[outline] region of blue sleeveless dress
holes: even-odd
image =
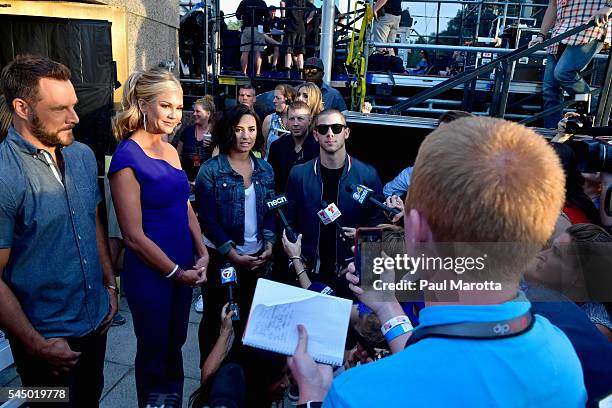
[[[134,329],[138,342],[135,366],[136,382],[139,406],[145,407],[147,395],[153,392],[183,394],[183,366],[181,349],[186,339],[190,306],[192,298],[192,289],[188,286],[163,277],[157,270],[153,270],[127,247],[124,258],[124,271],[122,275],[122,284],[133,319]],[[114,173],[126,168],[132,169],[140,186],[140,198],[142,214],[142,227],[145,235],[150,239],[174,262],[184,269],[190,269],[195,264],[192,239],[189,231],[187,205],[189,194],[189,184],[185,172],[172,166],[166,161],[149,157],[135,141],[128,139],[121,143],[113,156],[108,174],[111,178]]]

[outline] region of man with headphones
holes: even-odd
[[[299,340],[295,353],[288,362],[300,389],[300,403],[307,406],[352,407],[458,406],[545,406],[584,407],[587,398],[581,365],[568,337],[544,317],[532,314],[530,302],[519,289],[522,272],[551,234],[564,200],[564,175],[555,153],[540,136],[522,125],[492,118],[462,118],[431,133],[421,145],[412,174],[410,193],[406,201],[405,238],[407,252],[422,258],[436,257],[445,243],[461,249],[460,243],[469,243],[471,255],[485,248],[483,267],[462,271],[439,266],[429,270],[421,268],[419,278],[430,281],[421,289],[427,306],[419,312],[419,326],[414,329],[395,298],[406,294],[388,290],[382,298],[369,287],[366,267],[361,272],[362,284],[351,264],[347,277],[355,294],[375,311],[383,324],[381,328],[394,356],[351,369],[332,380],[332,367],[315,363],[307,353],[308,338],[305,326],[298,326]],[[394,272],[389,268],[379,279],[387,280]],[[399,276],[405,276],[398,262],[394,267]],[[447,290],[440,290],[431,283],[447,285]],[[464,283],[453,290],[451,281]],[[460,258],[450,258],[458,266]],[[486,281],[500,284],[487,286]]]

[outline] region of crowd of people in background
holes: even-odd
[[[588,277],[603,272],[589,270],[579,253],[559,249],[576,243],[611,243],[612,218],[603,211],[601,186],[585,193],[585,180],[566,145],[550,143],[524,126],[499,119],[477,118],[466,112],[447,112],[421,146],[415,163],[384,186],[375,168],[346,152],[352,132],[342,111],[347,109],[339,92],[322,82],[324,66],[319,58],[299,59],[302,25],[295,23],[291,47],[307,81],[296,88],[281,83],[270,95],[257,95],[252,85],[239,88],[237,105],[219,111],[210,95],[194,101],[193,124],[176,133],[184,109],[181,85],[169,71],[154,69],[132,73],[124,85],[121,108],[111,121],[118,144],[107,173],[117,223],[125,250],[121,284],[118,288],[101,213],[105,213],[92,151],[73,139],[76,98],[67,67],[43,57],[18,57],[3,69],[0,84],[12,119],[7,138],[0,145],[0,327],[8,333],[23,386],[70,386],[71,406],[97,406],[102,392],[106,334],[117,311],[117,295],[121,288],[130,307],[137,344],[135,359],[136,391],[140,408],[153,393],[184,395],[183,351],[194,287],[201,287],[205,303],[198,332],[201,383],[189,402],[193,406],[268,406],[282,399],[289,387],[301,406],[405,406],[407,400],[419,406],[469,405],[476,406],[593,406],[612,391],[612,303],[588,298]],[[503,279],[505,289],[496,293],[459,291],[455,300],[436,305],[436,292],[424,290],[420,299],[401,303],[395,298],[382,302],[362,289],[352,246],[359,227],[381,227],[384,252],[392,256],[419,242],[529,243],[528,248],[513,248],[480,279]],[[353,300],[343,367],[316,364],[308,352],[308,329],[299,325],[299,343],[292,358],[242,345],[241,341],[258,278],[262,277]],[[236,322],[218,271],[231,264],[240,278],[235,298],[241,317]],[[287,196],[286,218],[298,237],[295,243],[265,201],[281,194]],[[366,185],[387,209],[354,200],[354,185]],[[316,214],[332,202],[342,211],[342,224],[324,224]],[[495,339],[477,332],[488,322],[508,324],[512,331]],[[457,328],[450,336],[441,327]]]
[[[250,62],[249,57],[253,60],[254,75],[261,76],[262,63],[269,67],[271,72],[282,72],[286,78],[302,78],[305,57],[315,54],[317,39],[318,28],[317,9],[311,0],[285,0],[280,2],[280,8],[273,6],[268,7],[264,0],[243,0],[239,3],[236,13],[236,18],[242,22],[242,30],[240,47],[241,55],[241,71],[246,76]],[[263,56],[272,58],[263,62]]]

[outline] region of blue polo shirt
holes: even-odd
[[[460,406],[471,407],[493,406],[498,407],[584,407],[587,399],[580,363],[572,346],[565,334],[545,318],[537,315],[533,328],[526,333],[515,337],[493,340],[482,340],[426,338],[399,353],[376,362],[350,369],[335,380],[324,402],[324,407],[456,407]],[[497,305],[471,306],[431,306],[421,310],[419,327],[448,323],[494,321],[514,318],[524,313],[531,307],[522,293],[513,301]]]
[[[97,329],[108,312],[109,304],[107,291],[103,286],[103,275],[97,248],[96,233],[96,208],[102,197],[97,182],[97,169],[94,155],[90,148],[78,141],[58,150],[64,161],[64,171],[62,176],[48,152],[38,149],[25,140],[11,127],[6,138],[0,145],[0,248],[11,248],[8,263],[2,274],[2,278],[15,295],[31,324],[45,337],[80,337]]]
[[[323,82],[320,88],[322,95],[323,103],[325,109],[335,109],[341,112],[347,110],[346,104],[342,96],[339,91],[334,88]]]

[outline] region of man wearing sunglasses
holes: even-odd
[[[345,244],[337,232],[338,226],[333,223],[325,225],[319,220],[318,213],[324,206],[323,202],[336,205],[342,214],[337,221],[347,235],[352,235],[357,227],[375,226],[383,221],[383,214],[377,208],[359,205],[345,188],[353,184],[364,184],[379,194],[382,190],[381,180],[374,168],[348,155],[345,144],[350,134],[350,130],[342,113],[333,109],[327,109],[319,114],[315,119],[313,135],[319,146],[319,157],[294,167],[290,172],[286,192],[289,203],[287,214],[288,220],[297,233],[302,235],[302,254],[309,265],[308,274],[316,274],[311,278],[322,282],[336,291],[339,296],[352,297],[345,280],[338,274],[349,261],[352,256],[350,245]]]
[[[340,92],[323,82],[324,70],[324,66],[322,61],[320,58],[312,57],[306,60],[304,64],[304,77],[306,81],[315,83],[320,89],[322,94],[324,107],[326,109],[334,109],[341,112],[347,110],[346,104]]]

